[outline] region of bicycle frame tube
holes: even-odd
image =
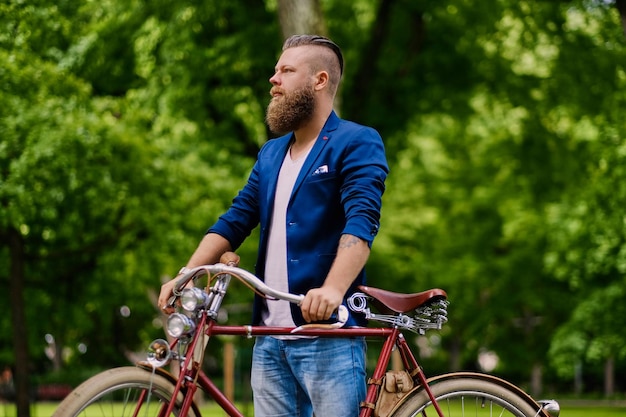
[[[228,416],[235,417],[245,417],[236,407],[224,393],[214,384],[212,380],[208,378],[204,372],[200,372],[198,376],[198,383],[207,394],[211,396],[216,403],[225,411]]]
[[[423,387],[432,403],[439,417],[444,417],[443,413],[430,388],[426,377],[411,351],[406,340],[402,334],[399,334],[397,340],[399,351],[406,369],[415,370],[415,375],[411,375],[415,378],[416,375],[422,387]]]
[[[336,329],[318,329],[310,328],[297,331],[297,335],[325,337],[369,337],[384,340],[383,347],[379,356],[376,367],[372,376],[368,381],[368,389],[365,400],[361,407],[359,417],[370,417],[373,412],[373,405],[378,395],[380,383],[374,383],[381,380],[387,369],[394,346],[399,337],[403,337],[397,328],[358,328]],[[221,326],[209,323],[204,331],[208,335],[231,335],[251,337],[273,335],[290,335],[293,328],[281,327],[251,326]],[[239,410],[230,408],[226,410],[226,406],[231,407],[232,403],[216,388],[208,378],[201,373],[199,379],[201,386],[210,393],[218,404],[220,404],[231,416],[240,416]],[[406,349],[402,356],[406,366],[413,365],[413,370],[418,364],[405,341]]]
[[[385,340],[374,371],[372,377],[368,381],[368,388],[365,400],[361,405],[361,409],[359,417],[369,417],[374,409],[376,400],[382,379],[382,378],[386,371],[396,339],[399,333],[397,327],[392,329],[387,329],[391,331]]]
[[[231,326],[209,325],[205,331],[206,335],[231,335],[251,337],[258,336],[287,335],[294,336],[291,332],[294,328],[288,327],[245,326]],[[342,329],[304,329],[299,331],[294,335],[303,336],[334,337],[342,338],[351,337],[370,337],[382,339],[393,334],[394,329],[390,328],[344,328]]]
[[[368,380],[368,387],[365,400],[361,406],[359,417],[372,417],[374,409],[375,402],[378,397],[381,381],[387,370],[394,347],[398,347],[404,367],[409,370],[414,370],[420,383],[424,386],[432,400],[440,417],[444,417],[428,388],[426,379],[403,335],[398,328],[359,328],[325,329],[308,328],[297,331],[297,335],[340,338],[351,337],[366,337],[383,340],[383,346],[380,353],[373,373]],[[243,417],[242,413],[237,408],[201,369],[199,363],[189,366],[194,356],[190,353],[186,358],[181,369],[183,377],[178,378],[173,395],[181,391],[185,393],[184,400],[180,410],[180,415],[185,416],[191,407],[193,396],[198,387],[207,393],[231,417]],[[280,335],[293,335],[291,327],[276,327],[240,325],[217,325],[214,321],[203,318],[201,322],[205,336],[222,335],[230,335],[248,337]],[[197,333],[187,351],[193,353],[199,338]],[[172,412],[176,402],[170,402],[166,415]]]

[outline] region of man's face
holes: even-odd
[[[309,121],[315,108],[315,92],[314,88],[315,80],[308,64],[309,51],[307,47],[296,47],[285,50],[277,63],[274,75],[269,79],[273,86],[270,92],[272,98],[267,108],[266,121],[271,131],[275,133],[282,134],[299,129]]]
[[[278,134],[283,134],[297,130],[309,121],[315,108],[315,98],[312,86],[305,86],[290,92],[285,92],[279,96],[275,96],[270,102],[267,108],[266,115],[266,121],[271,131]]]

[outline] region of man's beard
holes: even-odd
[[[314,90],[312,86],[305,86],[290,93],[285,93],[282,97],[271,100],[267,108],[266,115],[266,122],[270,130],[277,134],[284,134],[299,129],[311,119],[315,106]]]

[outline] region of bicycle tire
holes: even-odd
[[[539,407],[530,397],[518,388],[500,379],[480,374],[461,373],[457,375],[451,374],[434,380],[430,386],[431,390],[445,417],[455,417],[459,416],[488,417],[496,416],[509,417],[531,417],[544,416]],[[404,398],[390,413],[390,417],[438,416],[437,412],[423,387],[418,387]]]
[[[166,407],[173,394],[174,386],[173,381],[158,373],[154,373],[138,367],[121,367],[104,371],[88,379],[71,392],[59,405],[52,417],[127,417],[133,415],[140,408],[138,416],[147,417],[152,417],[158,414],[164,404]],[[183,395],[179,393],[176,406],[171,416],[180,417],[180,409]],[[186,417],[201,417],[194,403]],[[150,390],[149,396],[140,404],[138,400],[140,393]]]

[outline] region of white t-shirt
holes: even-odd
[[[292,160],[288,150],[283,162],[278,177],[271,226],[268,239],[265,272],[265,284],[277,290],[288,292],[288,283],[286,227],[286,217],[287,209],[294,185],[302,167],[310,151],[310,147],[305,153],[296,160]],[[290,305],[289,301],[266,299],[267,310],[262,313],[262,324],[267,326],[294,327],[295,325],[291,315]]]

